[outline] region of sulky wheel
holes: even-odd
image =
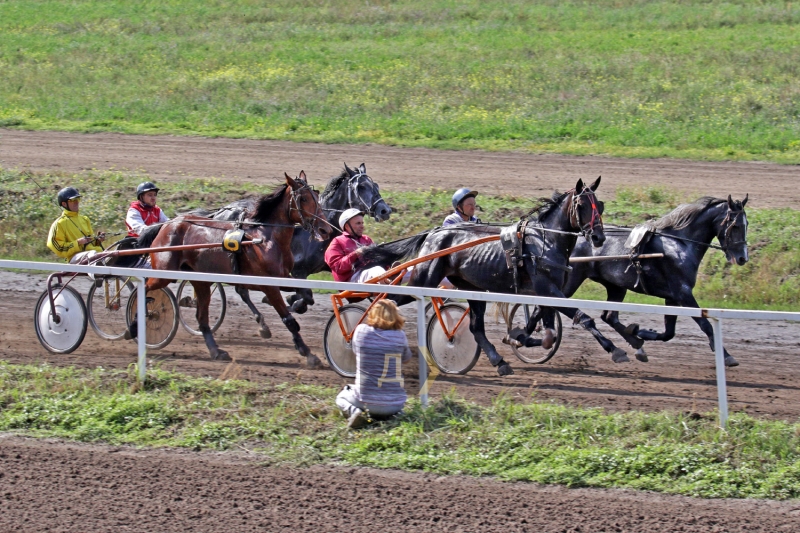
[[[82,298],[79,293],[69,286],[52,285],[56,315],[51,314],[51,305],[47,290],[40,296],[35,308],[34,322],[36,334],[42,346],[52,353],[68,354],[78,348],[84,339],[87,328],[87,311]]]
[[[106,276],[91,285],[87,297],[87,310],[89,323],[97,335],[108,340],[117,340],[122,339],[128,327],[126,316],[128,301],[134,288],[134,284],[124,277],[116,276]]]
[[[465,316],[452,338],[448,338],[443,329],[435,312],[428,321],[426,342],[429,353],[434,363],[444,374],[465,374],[474,367],[480,354],[480,349],[469,328],[469,316]],[[439,309],[446,327],[449,331],[456,326],[468,308],[463,303],[447,303]]]
[[[167,287],[147,292],[146,297],[146,346],[151,349],[161,349],[168,345],[174,337],[178,328],[178,307],[176,298],[170,289]],[[128,302],[127,316],[128,325],[137,319],[138,289],[131,296]]]
[[[190,281],[184,280],[179,284],[177,295],[179,322],[185,330],[192,335],[201,336],[202,334],[196,319],[196,312],[197,304],[194,289]],[[227,308],[227,301],[224,289],[222,283],[214,283],[211,287],[211,298],[209,308],[209,323],[212,333],[217,331],[224,320]]]
[[[542,331],[542,324],[538,306],[533,307],[522,304],[515,304],[509,313],[507,325],[507,330],[510,331],[515,328],[525,329],[534,341],[535,345],[531,347],[519,346],[515,343],[511,344],[512,352],[523,362],[534,364],[541,364],[550,360],[557,353],[562,337],[562,324],[560,313],[554,311],[555,321],[554,325],[557,334],[554,344],[549,350],[545,350],[541,347]],[[529,317],[533,316],[533,323],[528,324]]]
[[[351,378],[355,377],[357,369],[356,364],[356,357],[352,349],[351,343],[346,341],[335,315],[333,313],[325,327],[323,341],[325,354],[329,364],[334,371],[341,376]],[[350,304],[340,307],[339,312],[347,331],[351,333],[366,311],[366,308],[359,305]]]

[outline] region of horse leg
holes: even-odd
[[[585,329],[591,333],[603,348],[607,352],[612,354],[612,361],[616,363],[621,363],[630,361],[625,351],[617,347],[609,340],[604,337],[597,329],[594,320],[579,309],[573,308],[559,308],[558,310],[572,319],[575,324],[579,324]]]
[[[713,328],[709,321],[705,318],[699,317],[692,317],[708,338],[710,347],[713,353],[715,350],[715,343],[714,339]],[[678,305],[685,307],[691,307],[698,308],[699,306],[696,300],[692,294],[688,294],[676,299]],[[728,352],[723,346],[725,366],[728,367],[734,367],[739,365],[738,361],[731,355]]]
[[[211,357],[214,360],[220,360],[227,361],[232,360],[226,351],[219,349],[209,325],[209,307],[211,296],[210,283],[204,282],[192,281],[197,300],[196,317],[198,323]]]
[[[278,313],[286,327],[291,333],[295,347],[301,355],[306,357],[306,363],[309,368],[316,368],[321,367],[321,363],[318,357],[312,353],[299,334],[300,326],[289,311],[281,295],[279,288],[275,287],[265,287],[264,292],[269,302]]]
[[[308,310],[308,306],[314,304],[313,293],[310,289],[296,289],[295,293],[288,297],[286,301],[287,305],[289,305],[290,311],[299,314],[303,314]]]
[[[601,319],[609,325],[628,342],[631,346],[637,350],[635,354],[637,360],[644,362],[648,361],[646,353],[643,349],[644,341],[630,331],[635,328],[638,332],[638,325],[634,324],[627,326],[623,324],[619,321],[619,312],[606,310],[601,315]],[[607,296],[607,300],[613,302],[622,302],[627,292],[627,289],[613,286],[606,286]]]
[[[470,324],[469,328],[473,335],[477,343],[487,356],[492,366],[496,367],[497,371],[500,376],[511,375],[514,373],[511,367],[500,355],[492,344],[488,340],[485,334],[484,316],[486,307],[486,302],[468,300],[470,308]]]
[[[235,290],[245,304],[247,305],[260,327],[259,334],[262,338],[269,339],[272,335],[270,330],[266,323],[265,323],[263,315],[257,309],[250,298],[248,289],[240,286],[235,286]]]
[[[525,328],[513,328],[503,339],[503,343],[508,344],[516,343],[518,346],[533,347],[540,346],[544,349],[549,350],[553,345],[558,336],[554,326],[555,322],[555,309],[536,305],[527,322]],[[544,329],[544,333],[542,339],[533,338],[531,335],[541,320]]]

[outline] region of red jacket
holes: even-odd
[[[134,237],[138,237],[140,232],[146,227],[161,222],[165,222],[169,219],[162,213],[161,209],[157,206],[148,207],[141,204],[140,200],[135,200],[130,205],[126,218],[126,225],[128,229],[128,236]]]
[[[331,269],[335,281],[344,282],[348,282],[357,269],[359,257],[355,252],[360,247],[372,245],[373,241],[368,236],[364,235],[358,238],[353,237],[349,233],[345,232],[343,234],[333,239],[326,252],[324,258],[326,263]]]

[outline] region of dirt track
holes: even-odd
[[[307,471],[257,468],[239,456],[110,449],[12,438],[0,440],[0,530],[109,531],[196,531],[276,529],[319,531],[374,530],[376,525],[403,530],[494,531],[755,531],[800,529],[800,509],[792,503],[705,501],[617,491],[571,490],[387,472],[320,468]],[[255,179],[302,167],[316,176],[330,176],[342,162],[364,163],[385,190],[411,189],[432,184],[450,189],[465,183],[488,192],[518,193],[523,184],[536,195],[564,186],[565,180],[602,174],[614,185],[660,183],[714,195],[751,193],[755,205],[796,205],[800,192],[794,187],[800,168],[756,164],[712,164],[669,161],[642,161],[396,149],[371,146],[331,146],[247,141],[1,131],[0,164],[7,167],[74,170],[82,168],[145,168],[158,180],[179,174]],[[709,411],[717,405],[713,359],[704,336],[691,320],[679,320],[677,338],[666,344],[648,344],[649,363],[614,364],[587,333],[565,325],[565,340],[555,360],[540,366],[517,363],[506,347],[497,343],[518,374],[501,380],[483,358],[468,376],[438,377],[431,390],[433,398],[455,387],[460,395],[484,403],[502,392],[523,400],[529,398],[610,409]],[[731,408],[758,416],[795,420],[800,416],[800,371],[796,367],[800,326],[786,323],[726,321],[724,335],[726,346],[743,364],[727,373]],[[51,355],[37,343],[33,327],[33,307],[43,287],[43,276],[0,272],[0,358],[15,363],[46,361],[59,365],[125,367],[136,359],[134,343],[103,341],[89,331],[82,346],[71,355]],[[345,381],[329,370],[304,369],[287,333],[271,310],[265,314],[275,336],[269,342],[260,339],[238,298],[229,290],[230,312],[218,335],[220,345],[232,353],[245,379],[340,384]],[[220,376],[226,364],[210,361],[201,340],[182,331],[167,349],[149,354],[151,361],[194,375]],[[331,310],[328,296],[320,295],[309,314],[297,316],[307,343],[322,357],[322,330]],[[418,390],[416,358],[406,368],[411,394]],[[661,330],[658,317],[628,317],[622,318]],[[758,195],[777,189],[783,192],[773,204]],[[488,337],[499,341],[502,329],[492,325]],[[607,327],[600,329],[630,352]],[[356,473],[363,479],[359,487],[353,482]],[[411,325],[415,314],[406,312]]]
[[[602,197],[610,197],[618,186],[664,185],[693,194],[741,198],[749,192],[753,207],[795,207],[800,204],[800,167],[760,163],[695,162],[666,159],[625,160],[602,157],[580,157],[470,151],[438,151],[426,149],[405,149],[374,145],[328,145],[309,143],[161,136],[136,136],[113,134],[81,134],[21,131],[0,129],[0,165],[9,168],[68,171],[117,169],[144,172],[159,183],[186,176],[252,181],[283,176],[284,170],[293,175],[303,168],[314,184],[323,185],[325,179],[337,173],[343,161],[351,165],[364,162],[371,176],[386,190],[405,191],[436,187],[453,190],[466,186],[488,193],[538,197],[572,187],[577,179],[603,176]]]

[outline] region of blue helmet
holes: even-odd
[[[136,193],[138,199],[140,199],[142,194],[150,191],[154,191],[158,192],[160,189],[156,187],[155,183],[149,182],[143,182],[137,186]]]
[[[57,201],[59,206],[62,206],[63,203],[76,198],[80,198],[81,196],[79,192],[76,188],[72,187],[65,187],[60,190],[57,194]]]
[[[458,206],[467,198],[472,197],[476,197],[479,193],[476,191],[472,191],[467,188],[462,188],[457,190],[454,194],[452,198],[452,204],[454,209],[458,211]]]

